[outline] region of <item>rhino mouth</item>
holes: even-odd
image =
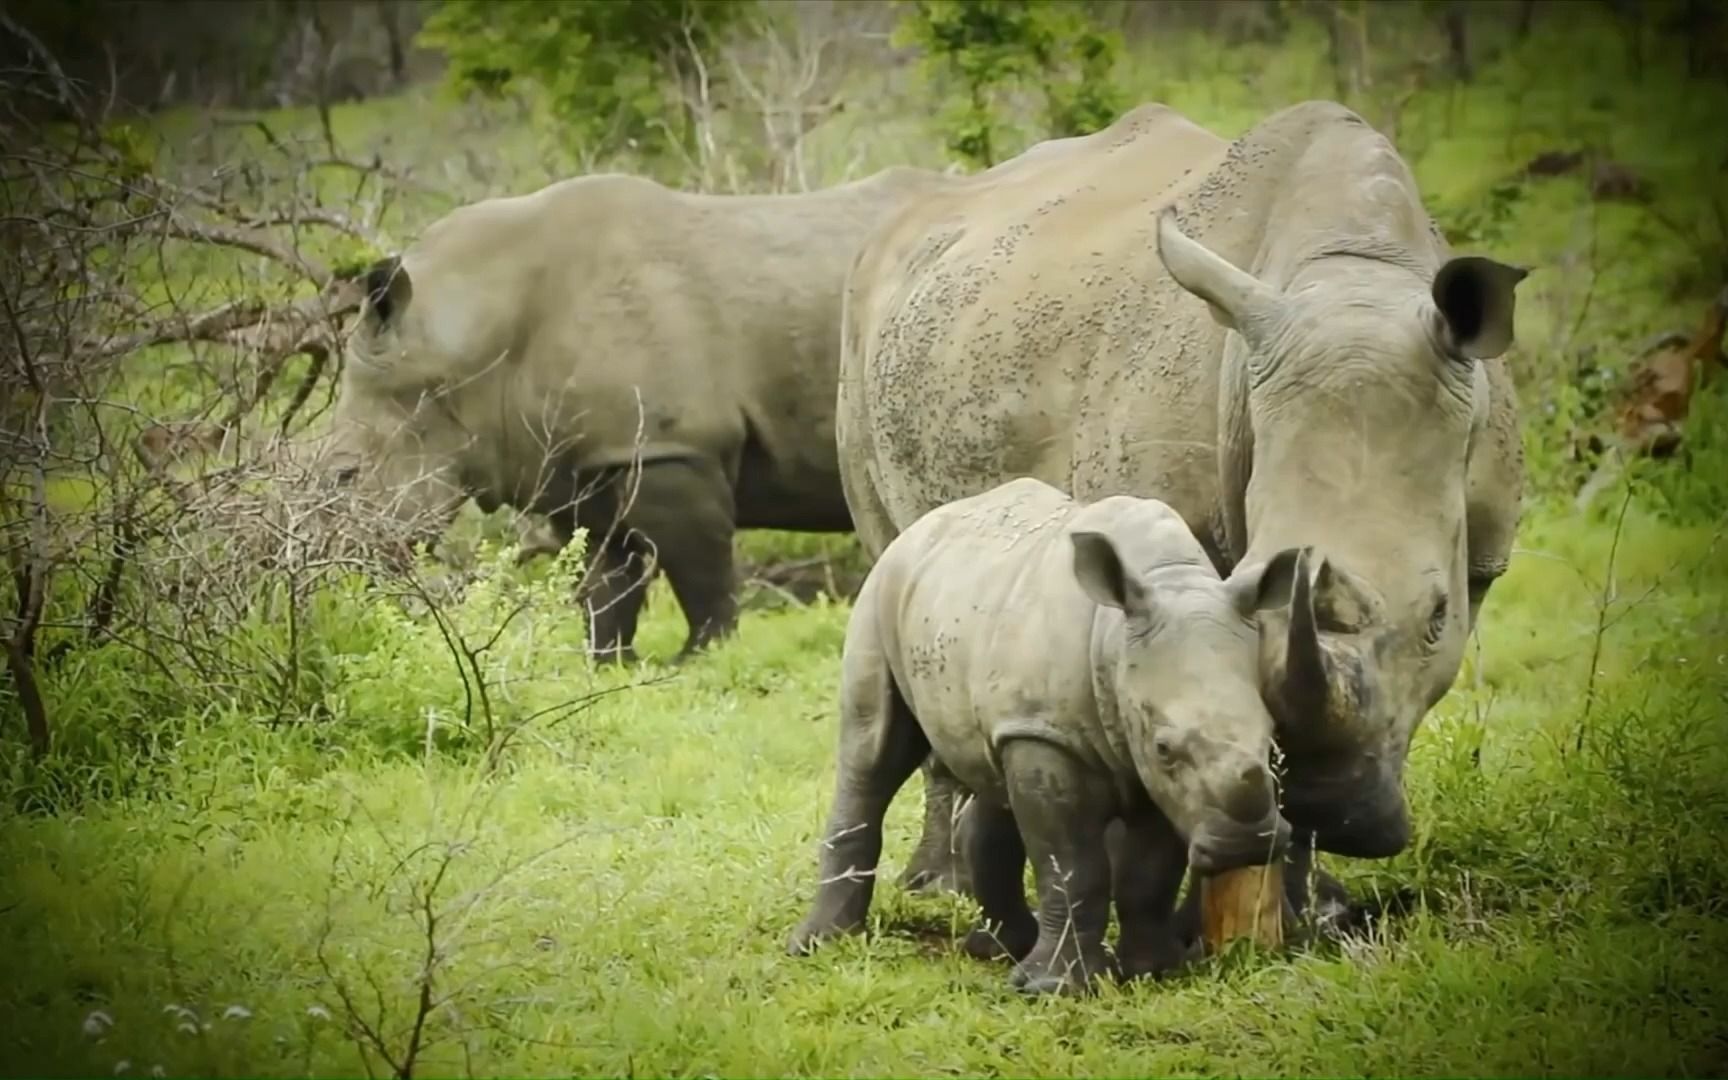
[[[1275,814],[1260,822],[1248,824],[1233,821],[1211,821],[1203,824],[1189,840],[1189,864],[1197,872],[1211,874],[1248,866],[1269,864],[1282,857],[1289,845],[1292,832],[1291,824],[1281,815]]]
[[[1286,788],[1283,809],[1290,822],[1297,828],[1313,835],[1315,848],[1332,854],[1355,858],[1387,858],[1399,854],[1408,846],[1413,831],[1406,800],[1396,782],[1383,779],[1371,782],[1366,796],[1359,791],[1341,796],[1331,784],[1308,787],[1293,785]]]

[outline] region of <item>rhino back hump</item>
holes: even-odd
[[[652,457],[735,453],[749,432],[769,458],[796,470],[835,472],[832,437],[840,294],[847,266],[869,227],[935,173],[898,170],[826,191],[787,196],[712,196],[673,191],[645,179],[604,174],[563,181],[526,196],[488,200],[456,211],[429,228],[404,259],[415,280],[417,305],[439,326],[441,380],[459,387],[453,406],[483,457],[475,472],[501,473],[538,467],[546,447],[555,443],[578,468]]]
[[[1143,106],[1096,135],[1048,143],[904,211],[862,254],[848,297],[848,344],[842,359],[842,455],[871,463],[870,494],[896,528],[941,502],[982,490],[1015,473],[1036,475],[1087,500],[1119,493],[1162,497],[1209,541],[1220,526],[1217,446],[1220,365],[1228,340],[1198,299],[1184,293],[1165,272],[1156,254],[1155,223],[1160,208],[1176,205],[1185,232],[1236,264],[1280,284],[1311,255],[1344,247],[1431,271],[1440,258],[1440,241],[1418,199],[1409,172],[1390,145],[1346,107],[1311,101],[1280,110],[1229,143],[1160,106]]]
[[[933,506],[986,489],[1008,475],[1033,475],[1086,497],[1143,489],[1144,414],[1151,408],[1174,419],[1166,459],[1153,467],[1165,471],[1198,468],[1199,451],[1183,447],[1209,440],[1212,420],[1197,404],[1210,388],[1206,356],[1218,350],[1219,336],[1198,306],[1183,301],[1157,265],[1152,234],[1158,208],[1182,196],[1222,157],[1226,143],[1161,106],[1148,106],[1094,135],[1048,143],[902,212],[863,253],[848,302],[856,308],[853,341],[841,364],[856,389],[847,397],[854,443],[880,463],[887,511],[901,526]]]

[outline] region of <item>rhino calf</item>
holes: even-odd
[[[843,657],[838,779],[821,853],[819,894],[788,946],[793,954],[863,924],[871,901],[885,812],[897,791],[931,752],[976,796],[965,851],[986,923],[967,940],[968,952],[1006,952],[1018,960],[1012,984],[1028,993],[1083,993],[1106,967],[1103,939],[1113,894],[1122,928],[1116,958],[1125,977],[1157,971],[1181,956],[1171,914],[1187,866],[1205,873],[1275,860],[1288,840],[1268,765],[1274,725],[1259,693],[1257,611],[1284,603],[1307,566],[1304,553],[1292,548],[1221,579],[1180,515],[1162,502],[1116,495],[1085,506],[1040,480],[1022,478],[930,511],[889,544],[866,579],[849,622]],[[1040,910],[1029,911],[1021,883],[1026,857],[1032,858]],[[1106,829],[1117,820],[1124,826],[1119,844],[1106,845]]]

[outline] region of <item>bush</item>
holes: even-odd
[[[445,0],[418,36],[422,44],[443,50],[449,58],[447,80],[458,90],[492,96],[521,92],[538,105],[580,156],[590,159],[629,150],[651,161],[679,148],[692,150],[694,131],[688,101],[693,85],[709,77],[700,56],[728,32],[755,14],[754,0],[637,0],[631,3],[541,3],[534,0]]]
[[[1044,135],[1058,137],[1086,134],[1109,125],[1122,109],[1121,91],[1111,80],[1122,45],[1120,35],[1094,26],[1081,6],[1033,3],[1028,0],[910,0],[895,35],[899,42],[923,48],[927,65],[939,83],[956,83],[954,98],[942,113],[941,123],[950,152],[969,164],[986,168],[1011,155],[1018,138],[1006,114],[1010,97],[1030,83],[1041,87],[1044,98]]]

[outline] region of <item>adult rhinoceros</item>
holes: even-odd
[[[1037,477],[1088,501],[1119,493],[1160,499],[1177,508],[1223,568],[1311,544],[1320,555],[1306,606],[1271,614],[1262,625],[1262,688],[1278,722],[1286,817],[1321,850],[1359,857],[1387,857],[1405,847],[1412,832],[1401,777],[1416,726],[1455,680],[1469,630],[1490,584],[1505,570],[1520,510],[1522,463],[1513,388],[1498,358],[1512,341],[1513,290],[1525,271],[1477,257],[1450,258],[1398,153],[1359,117],[1335,103],[1306,103],[1277,112],[1231,143],[1157,104],[1140,107],[1094,135],[1050,142],[964,182],[924,196],[890,220],[861,251],[848,284],[837,427],[846,495],[861,539],[873,554],[924,512],[1021,475]],[[949,842],[952,781],[930,777],[924,837],[904,880],[957,882]]]
[[[853,183],[809,194],[753,197],[683,194],[638,177],[601,175],[558,182],[526,196],[482,200],[437,220],[404,254],[373,266],[339,390],[331,459],[338,478],[390,494],[391,514],[440,530],[469,495],[486,510],[504,504],[547,515],[563,543],[578,525],[588,530],[592,565],[585,594],[594,649],[603,656],[629,657],[649,570],[663,567],[689,624],[686,653],[733,628],[736,618],[732,541],[735,528],[850,531],[832,435],[842,290],[848,266],[868,232],[913,194],[949,180],[934,172],[896,167]]]

